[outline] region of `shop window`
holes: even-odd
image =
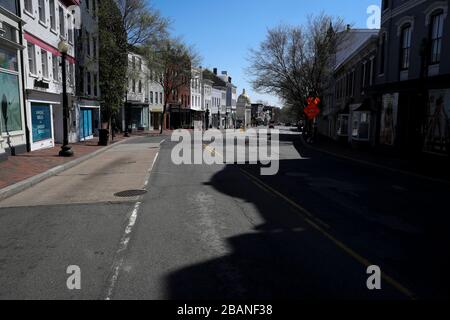
[[[4,132],[10,132],[22,130],[21,106],[20,104],[19,81],[19,76],[16,74],[5,73],[0,71],[0,101],[1,109],[0,107],[1,131]],[[6,113],[6,117],[4,117],[4,113]]]
[[[337,135],[342,136],[348,136],[348,129],[349,115],[347,114],[341,114],[343,115],[339,115],[337,123]]]
[[[370,139],[370,113],[368,112],[353,112],[352,127],[352,137],[354,140],[367,141]]]
[[[33,142],[37,142],[52,139],[52,132],[51,113],[51,109],[49,104],[31,103],[31,111],[32,133],[32,138]]]

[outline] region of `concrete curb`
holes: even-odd
[[[317,152],[323,153],[342,159],[354,162],[363,165],[373,167],[378,169],[382,169],[396,173],[421,179],[430,181],[436,183],[444,184],[446,185],[450,185],[450,181],[443,179],[436,178],[417,173],[410,171],[398,169],[368,161],[357,159],[350,156],[343,155],[329,151],[309,145],[304,141],[303,137],[301,137],[301,144],[305,147]]]
[[[133,137],[111,144],[93,152],[76,159],[55,167],[48,170],[44,172],[21,181],[1,189],[0,190],[0,201],[1,201],[23,191],[43,181],[60,173],[76,166],[100,154],[109,150],[114,147],[126,142],[139,138],[140,137]]]

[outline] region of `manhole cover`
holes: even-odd
[[[134,197],[143,195],[147,193],[147,191],[145,190],[126,190],[124,191],[113,194],[115,195],[113,196],[126,198],[129,197]]]

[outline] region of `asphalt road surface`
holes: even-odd
[[[75,299],[274,299],[392,299],[449,298],[450,281],[446,273],[449,268],[449,228],[448,205],[449,185],[360,164],[303,148],[297,135],[282,135],[280,145],[280,170],[276,176],[260,176],[260,165],[174,165],[171,160],[171,152],[176,143],[170,141],[170,137],[142,137],[112,149],[117,155],[105,153],[94,160],[105,165],[89,171],[87,163],[56,181],[47,181],[0,203],[0,298]],[[367,266],[376,265],[382,270],[381,290],[368,290],[367,285]],[[68,265],[80,266],[81,272],[81,290],[69,290],[66,285]],[[116,199],[112,193],[125,189],[148,189],[142,197]]]

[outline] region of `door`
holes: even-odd
[[[92,114],[92,110],[90,109],[80,109],[80,140],[85,140],[93,137],[93,133]]]

